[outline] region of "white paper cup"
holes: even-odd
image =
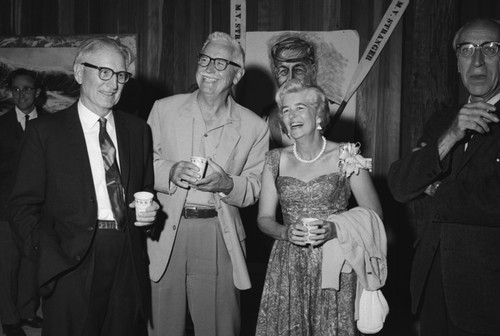
[[[310,230],[313,229],[317,229],[318,227],[318,225],[311,225],[310,223],[319,220],[316,218],[301,218],[302,223],[307,229],[308,235],[307,233],[307,238],[306,243],[311,243],[313,242],[310,238],[313,234],[310,233]]]
[[[199,169],[199,173],[202,179],[204,177],[205,171],[207,164],[207,159],[203,157],[196,156],[192,156],[191,159],[191,163],[195,164],[200,170]]]
[[[144,212],[148,207],[152,205],[153,198],[153,194],[150,192],[144,191],[140,191],[142,192],[138,192],[134,193],[136,214],[139,212]]]

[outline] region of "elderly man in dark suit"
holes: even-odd
[[[36,315],[40,299],[37,292],[36,279],[36,262],[24,257],[16,242],[15,236],[11,231],[8,221],[7,206],[7,199],[12,186],[12,179],[15,172],[17,155],[28,121],[46,114],[36,103],[41,91],[35,72],[21,68],[11,72],[7,79],[7,85],[12,94],[14,107],[0,117],[0,320],[2,324],[3,333],[7,336],[26,336],[21,325],[27,325],[34,328],[42,328],[42,319]]]
[[[456,51],[458,69],[463,83],[469,94],[469,102],[462,106],[441,111],[431,116],[416,149],[409,155],[392,164],[389,173],[389,185],[395,198],[402,202],[417,201],[426,203],[429,219],[418,226],[411,280],[412,310],[419,313],[421,335],[429,336],[464,335],[499,335],[500,305],[500,206],[500,126],[499,122],[500,100],[500,23],[492,20],[477,19],[467,24],[458,31],[453,41],[453,47]]]
[[[79,101],[67,109],[33,122],[28,129],[20,152],[19,165],[9,203],[11,210],[10,216],[12,227],[23,239],[27,253],[39,261],[38,279],[44,298],[42,307],[44,316],[43,336],[80,335],[92,336],[101,335],[146,335],[145,317],[149,287],[144,231],[153,223],[159,205],[155,202],[143,212],[134,214],[134,192],[153,189],[153,172],[150,130],[144,121],[113,109],[131,75],[128,70],[132,57],[130,50],[116,40],[101,37],[84,41],[78,50],[74,64],[74,75],[81,88]]]

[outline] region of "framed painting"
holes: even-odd
[[[275,43],[289,37],[297,37],[306,41],[313,46],[316,60],[317,71],[316,82],[326,93],[330,101],[336,104],[340,104],[348,87],[359,60],[359,37],[357,32],[353,30],[341,30],[337,31],[284,31],[262,32],[246,32],[246,57],[245,64],[246,74],[238,85],[236,95],[240,103],[258,114],[262,115],[266,108],[274,103],[274,99],[277,89],[277,85],[273,72],[271,49]],[[353,94],[340,119],[333,127],[328,137],[335,141],[352,141],[354,135],[356,98]]]
[[[75,102],[79,95],[79,85],[75,80],[73,74],[73,62],[77,49],[83,40],[96,35],[84,35],[80,36],[22,36],[0,37],[0,114],[4,113],[13,106],[11,91],[6,86],[6,80],[10,72],[18,68],[25,68],[36,72],[42,87],[42,93],[37,103],[48,112],[56,112],[69,106]],[[103,35],[119,40],[131,49],[134,55],[137,55],[137,35],[131,34],[129,35]],[[131,65],[129,71],[135,75],[137,59]]]

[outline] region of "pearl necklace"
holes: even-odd
[[[312,163],[318,160],[324,152],[326,148],[327,141],[325,137],[323,136],[322,135],[323,143],[322,148],[318,155],[314,158],[310,160],[307,160],[300,158],[297,152],[296,145],[296,143],[293,144],[293,153],[296,159],[301,162],[306,163]]]

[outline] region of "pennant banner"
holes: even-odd
[[[246,0],[231,0],[230,4],[231,8],[230,10],[231,20],[230,24],[231,26],[230,31],[230,35],[237,40],[244,49],[246,49]]]
[[[363,81],[377,59],[386,43],[403,14],[409,3],[409,0],[393,0],[372,37],[355,71],[345,95],[342,102],[333,118],[332,122],[335,123],[339,118],[348,101]]]

